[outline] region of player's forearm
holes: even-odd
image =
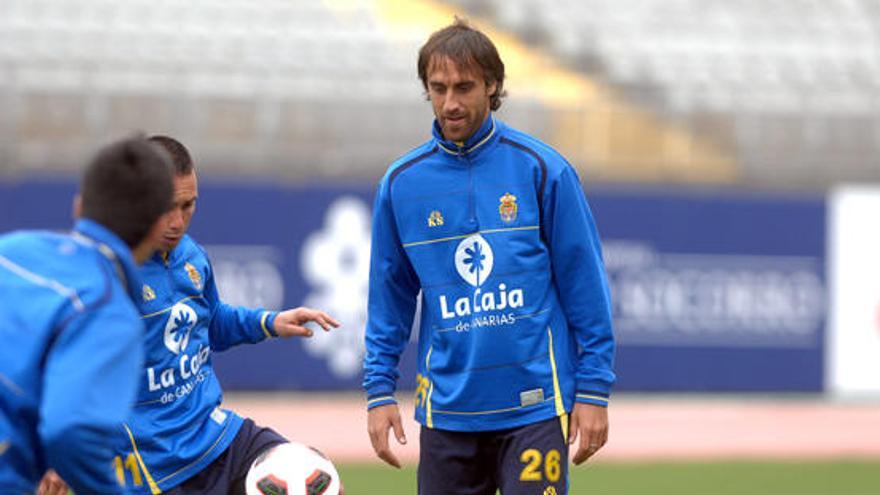
[[[364,361],[364,388],[367,393],[369,408],[395,402],[393,396],[399,376],[398,367],[400,357],[410,337],[416,305],[416,296],[408,286],[396,285],[393,279],[376,277],[374,270],[371,287],[368,310],[370,316],[365,333],[366,354]]]
[[[209,329],[212,350],[219,352],[238,345],[258,343],[265,339],[277,336],[273,329],[274,320],[277,315],[276,312],[259,309],[251,309],[232,306],[221,303],[214,312]]]
[[[614,371],[614,356],[616,343],[613,335],[610,312],[610,308],[604,305],[594,308],[594,318],[582,318],[578,321],[569,323],[571,331],[575,332],[576,339],[580,350],[578,357],[576,381],[577,401],[599,405],[606,405],[616,378]]]
[[[571,329],[575,332],[580,350],[578,357],[576,383],[576,401],[603,406],[607,405],[616,376],[613,370],[614,366],[615,341],[612,330],[611,313],[609,304],[600,304],[593,308],[592,318],[583,318],[578,322],[581,326],[572,325]]]
[[[577,389],[579,401],[603,405],[607,403],[607,398],[615,381],[613,369],[615,348],[616,344],[613,332],[612,310],[608,288],[604,276],[604,269],[599,265],[588,267],[580,266],[561,267],[556,276],[558,283],[560,300],[570,331],[574,333],[580,351],[577,360]]]
[[[367,333],[367,349],[364,361],[364,372],[363,387],[367,395],[368,409],[382,405],[396,402],[394,395],[399,377],[398,365],[400,356],[406,341],[401,342],[377,335],[377,331],[368,326]]]

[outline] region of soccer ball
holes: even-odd
[[[276,446],[261,454],[253,463],[246,478],[246,495],[341,495],[341,483],[338,473],[330,460],[314,448],[295,442],[291,442]]]

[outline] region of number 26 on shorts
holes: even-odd
[[[560,452],[556,449],[551,449],[544,456],[539,450],[531,448],[523,451],[520,456],[520,460],[524,465],[520,475],[520,481],[543,481],[544,479],[552,483],[558,482],[562,474],[561,457]]]

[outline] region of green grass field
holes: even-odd
[[[571,495],[857,495],[880,495],[880,462],[774,462],[677,463],[651,464],[630,463],[610,464],[600,463],[572,469]],[[400,470],[375,464],[339,465],[340,474],[345,484],[346,495],[416,495],[415,466]]]

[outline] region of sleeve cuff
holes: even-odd
[[[390,394],[379,394],[374,396],[368,396],[367,401],[367,411],[377,407],[390,404],[398,404],[394,396]]]
[[[588,391],[584,390],[576,392],[576,402],[595,405],[603,407],[607,407],[609,403],[609,394],[593,391]]]
[[[270,311],[264,311],[260,318],[260,326],[265,338],[271,338],[278,337],[278,335],[274,330],[274,322],[276,317],[278,313]]]

